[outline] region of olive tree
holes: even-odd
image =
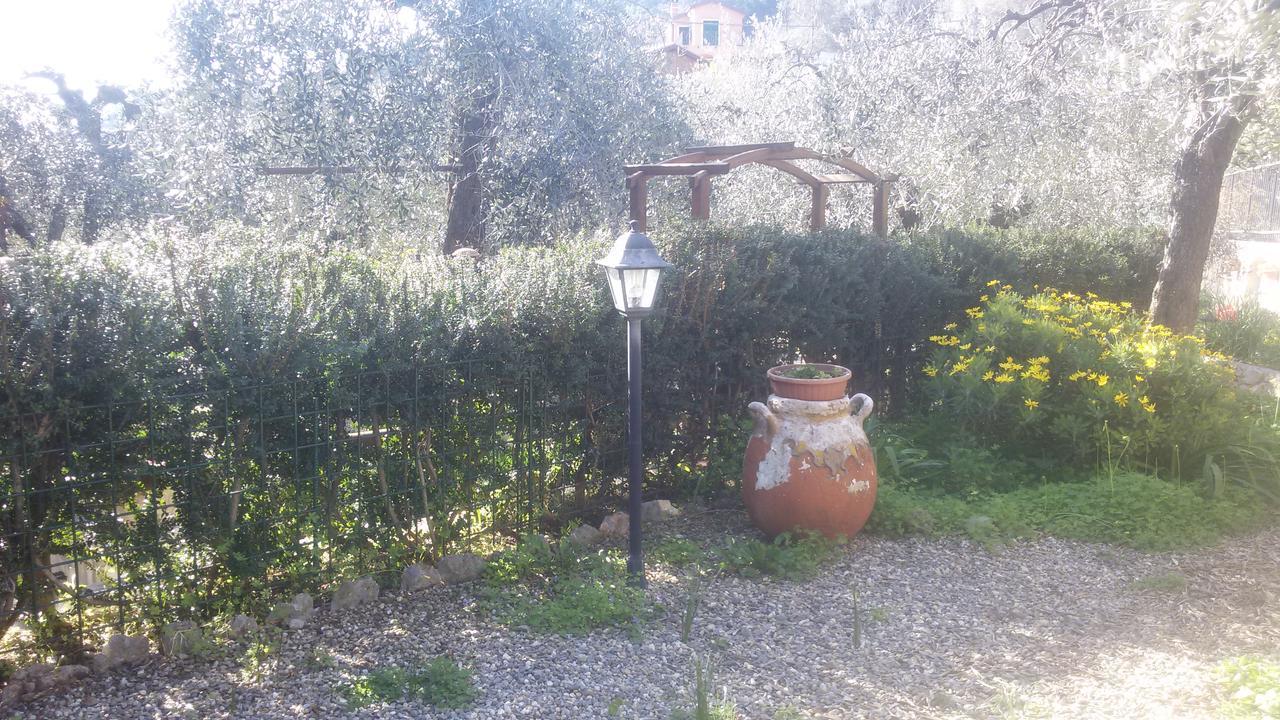
[[[301,234],[321,228],[325,238],[367,238],[373,231],[405,226],[442,233],[442,249],[541,240],[550,226],[568,227],[601,219],[622,206],[621,163],[663,142],[663,131],[678,123],[651,58],[618,18],[627,16],[623,5],[582,0],[482,1],[427,0],[389,4],[372,0],[266,1],[262,0],[192,0],[180,8],[176,23],[180,83],[173,96],[172,141],[163,159],[171,168],[171,188],[192,216],[231,214],[251,223],[289,223]]]
[[[26,87],[0,87],[0,253],[9,250],[11,237],[32,244],[71,239],[91,243],[116,226],[142,221],[155,198],[153,190],[143,179],[136,152],[137,124],[145,100],[114,86],[100,85],[88,99],[83,92],[68,87],[60,73],[44,71],[31,76]]]
[[[952,225],[979,221],[1047,227],[1098,222],[1140,226],[1157,221],[1165,186],[1163,169],[1172,157],[1171,125],[1154,118],[1162,96],[1143,85],[1136,68],[1124,65],[1104,49],[1043,62],[1031,46],[993,41],[988,35],[990,20],[978,14],[957,19],[930,3],[904,3],[872,12],[855,3],[825,2],[822,23],[810,29],[785,22],[765,23],[754,40],[730,57],[681,79],[681,92],[697,141],[715,142],[791,140],[827,153],[850,156],[881,173],[899,176],[895,204],[902,225]],[[806,197],[778,174],[758,173],[758,177],[719,182],[715,202],[733,212],[791,221],[801,218]],[[854,189],[832,192],[832,220],[860,220],[870,203]]]

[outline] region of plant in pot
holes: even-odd
[[[847,368],[839,365],[820,363],[783,364],[767,371],[772,393],[778,397],[811,401],[826,401],[844,398],[853,373]]]

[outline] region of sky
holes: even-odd
[[[0,84],[22,83],[25,73],[49,67],[65,74],[71,87],[92,91],[98,82],[133,85],[145,82],[162,83],[166,74],[163,58],[170,46],[166,33],[170,15],[177,0],[0,0]]]

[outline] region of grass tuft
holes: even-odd
[[[379,668],[352,683],[341,687],[339,692],[350,708],[362,708],[378,703],[386,703],[410,697],[442,709],[460,709],[472,705],[478,694],[472,682],[472,672],[459,666],[447,657],[437,657],[421,668],[413,670],[396,667]]]

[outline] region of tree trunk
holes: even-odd
[[[458,175],[456,182],[450,191],[447,224],[443,250],[446,255],[462,247],[480,248],[482,240],[482,232],[485,208],[480,170],[492,133],[492,126],[489,108],[493,96],[486,96],[467,109],[461,117],[461,146]]]
[[[1150,314],[1153,321],[1180,332],[1188,332],[1193,328],[1197,318],[1201,286],[1218,212],[1219,198],[1224,175],[1245,125],[1242,115],[1248,104],[1248,97],[1224,105],[1199,126],[1184,146],[1175,166],[1168,239],[1151,303]]]
[[[17,209],[4,177],[0,174],[0,252],[8,252],[8,235],[11,233],[30,243],[35,243],[35,238],[30,228]]]

